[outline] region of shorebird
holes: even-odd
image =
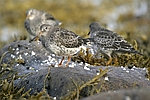
[[[31,36],[29,37],[37,36],[40,30],[40,26],[43,24],[47,24],[55,26],[57,26],[61,25],[61,22],[57,20],[50,14],[46,12],[40,11],[32,8],[28,10],[27,9],[26,16],[27,16],[25,21],[24,24],[25,27],[27,31],[28,31]]]
[[[96,52],[99,52],[104,54],[110,57],[109,58],[109,59],[107,63],[106,63],[107,65],[111,63],[112,62],[112,58],[111,56],[113,52],[118,53],[133,53],[137,54],[142,55],[142,54],[134,49],[132,45],[128,43],[125,39],[118,34],[112,31],[105,28],[102,28],[99,23],[95,22],[92,22],[89,26],[90,30],[88,34],[89,35],[91,36],[89,37],[94,39],[94,43],[93,47]]]
[[[63,28],[57,27],[59,26],[54,26],[46,24],[45,24],[40,27],[40,31],[39,36],[42,43],[45,48],[49,51],[51,51],[55,53],[56,55],[61,56],[62,56],[62,58],[59,64],[57,65],[62,66],[62,61],[63,61],[65,56],[68,56],[68,62],[66,64],[67,67],[71,59],[71,55],[72,56],[78,53],[78,52],[82,49],[80,48],[85,49],[88,44],[89,46],[90,40],[89,38],[85,39],[81,37],[73,32]]]

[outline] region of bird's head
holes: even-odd
[[[39,36],[47,36],[48,32],[50,32],[53,28],[53,26],[46,24],[44,24],[40,26],[40,31],[38,35]]]
[[[52,15],[47,13],[43,13],[41,17],[43,19],[47,21],[48,23],[48,24],[56,26],[60,26],[62,23],[58,20],[55,19]]]
[[[30,9],[26,12],[26,17],[27,15],[26,19],[32,20],[33,19],[38,15],[38,11],[35,9],[32,8]]]
[[[97,30],[100,28],[100,24],[97,22],[93,22],[89,25],[90,31]],[[89,32],[88,34],[89,36],[91,32]]]
[[[89,25],[90,29],[96,29],[100,28],[100,24],[97,22],[93,22]]]

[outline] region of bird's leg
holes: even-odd
[[[112,61],[112,57],[110,57],[106,64],[107,65],[109,65]]]
[[[71,60],[71,57],[72,56],[68,55],[68,63],[67,61],[66,66],[67,68]]]
[[[117,65],[118,63],[118,56],[116,52],[114,52],[112,53],[113,59],[113,64]]]
[[[108,58],[109,56],[109,59],[106,64],[106,65],[110,65],[113,59],[112,58],[112,51],[109,51],[109,50],[105,52],[107,56]]]
[[[62,63],[64,59],[64,56],[63,56],[59,64],[58,65],[60,68],[62,65]]]
[[[116,64],[118,60],[116,56],[114,59],[114,64]]]
[[[100,55],[100,50],[98,50],[94,56],[96,58],[101,58]]]

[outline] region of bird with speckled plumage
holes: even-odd
[[[48,51],[52,51],[54,53],[59,56],[62,56],[62,60],[60,61],[59,66],[62,66],[62,61],[63,61],[65,56],[68,56],[68,62],[66,64],[66,68],[70,62],[71,58],[71,56],[73,56],[77,54],[81,49],[85,49],[84,50],[88,47],[91,40],[89,38],[85,39],[81,37],[73,32],[63,28],[57,27],[59,26],[54,26],[46,24],[44,24],[40,27],[40,31],[39,36],[41,41],[43,45]]]
[[[99,52],[104,54],[108,56],[109,56],[109,61],[108,59],[107,65],[111,63],[112,62],[112,58],[111,56],[113,52],[118,53],[133,53],[137,54],[142,55],[142,54],[134,49],[132,45],[128,43],[125,39],[118,34],[112,31],[105,28],[102,28],[99,23],[95,22],[92,22],[89,26],[90,30],[88,34],[89,35],[91,36],[89,37],[94,39],[93,50],[94,48],[95,52]]]

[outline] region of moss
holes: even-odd
[[[149,66],[146,70],[146,76],[150,81],[150,68]]]

